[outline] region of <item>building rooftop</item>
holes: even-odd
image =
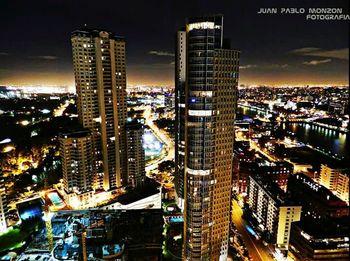
[[[330,190],[314,181],[309,177],[303,174],[299,173],[298,174],[292,175],[289,177],[288,184],[288,191],[292,191],[292,183],[296,184],[293,187],[299,191],[303,191],[307,193],[307,197],[312,197],[317,199],[317,201],[321,202],[328,206],[347,206],[346,202],[343,201],[333,194]]]
[[[107,31],[102,29],[96,28],[91,28],[86,25],[82,28],[74,31],[71,33],[72,38],[74,36],[78,36],[95,37],[99,37],[101,32],[105,32],[108,33],[110,39],[111,38],[117,40],[124,40],[124,37],[118,36],[113,32],[111,31]]]
[[[115,199],[101,206],[102,207],[106,205],[110,205],[117,202],[121,203],[122,205],[126,205],[137,201],[146,198],[155,194],[159,193],[159,183],[158,183],[151,179],[147,178],[146,179],[145,183],[143,187],[136,188],[127,192],[127,193],[123,194],[119,196]]]
[[[139,130],[144,128],[144,125],[137,122],[137,121],[133,121],[126,124],[127,131],[128,130]]]
[[[130,255],[135,251],[140,251],[133,260],[142,260],[142,256],[149,260],[160,260],[150,258],[153,256],[161,256],[162,246],[163,241],[162,236],[164,222],[161,209],[148,209],[146,210],[78,210],[60,211],[52,219],[52,224],[54,236],[57,240],[53,251],[54,258],[69,260],[78,260],[81,254],[82,248],[79,238],[81,238],[82,233],[86,232],[86,243],[87,255],[92,258],[113,257],[125,254],[132,259]],[[146,251],[141,251],[146,249],[152,250],[151,254]]]
[[[214,22],[221,23],[223,18],[223,15],[221,14],[207,14],[207,15],[192,17],[191,17],[187,19],[188,23],[192,23],[207,22]]]
[[[79,129],[81,130],[77,130],[70,132],[62,133],[60,136],[60,137],[65,138],[79,138],[88,136],[90,133],[91,132],[87,129]]]
[[[336,218],[315,218],[308,216],[309,217],[304,217],[298,222],[294,224],[311,236],[315,239],[316,238],[322,238],[326,237],[330,238],[339,237],[347,237],[349,229],[349,222],[348,217]]]
[[[266,175],[255,175],[254,177],[250,176],[251,179],[255,180],[274,201],[281,206],[286,205],[295,205],[285,192],[279,187],[277,183],[272,180],[270,176]]]

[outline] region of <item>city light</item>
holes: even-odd
[[[301,7],[262,7],[258,4],[235,1],[232,5],[210,0],[206,7],[198,5],[195,13],[202,13],[208,7],[214,14],[195,16],[187,2],[171,6],[130,3],[126,1],[104,5],[67,5],[65,12],[76,14],[74,19],[83,26],[67,31],[72,21],[61,18],[59,27],[50,17],[64,16],[63,8],[34,2],[13,3],[0,9],[0,17],[5,17],[4,32],[14,32],[0,43],[1,70],[0,99],[0,260],[188,260],[262,260],[267,261],[330,260],[346,260],[349,255],[348,221],[349,217],[349,119],[348,30],[346,21],[340,21],[333,12],[337,12],[344,18],[350,18],[344,5],[336,4],[331,8],[318,8],[322,1],[303,2]],[[97,24],[83,24],[87,13],[102,23],[110,24],[110,28],[96,28]],[[304,22],[310,12],[330,19],[323,23]],[[101,9],[120,10],[117,20]],[[136,7],[147,17],[129,13]],[[23,34],[23,20],[32,21]],[[35,13],[38,19],[33,19],[31,9],[44,11]],[[281,19],[281,14],[288,13],[288,19]]]

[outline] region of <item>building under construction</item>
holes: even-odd
[[[46,246],[47,240],[52,241],[53,247],[45,250],[51,251],[51,260],[82,260],[80,261],[92,260],[161,260],[162,256],[163,230],[163,218],[161,209],[149,209],[145,210],[111,210],[107,211],[95,210],[73,211],[61,211],[54,214],[50,220],[50,233],[46,233],[47,238],[40,238]]]

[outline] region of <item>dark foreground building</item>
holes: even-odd
[[[302,174],[296,174],[289,177],[288,182],[288,194],[302,206],[302,216],[300,221],[292,224],[290,243],[290,249],[294,255],[303,260],[349,260],[349,208],[346,203],[337,197],[329,190],[323,186],[315,182],[310,178]]]
[[[292,224],[290,243],[290,249],[296,257],[297,257],[301,260],[331,260],[342,261],[349,260],[349,221],[345,218],[341,218],[329,220],[324,219],[315,221],[312,217],[304,217],[301,221]]]
[[[315,218],[319,218],[323,217],[332,218],[347,216],[349,215],[349,208],[345,202],[336,196],[329,190],[325,187],[315,182],[310,178],[303,174],[297,174],[289,176],[288,181],[287,192],[291,198],[300,204],[303,208],[303,216],[311,216]]]
[[[53,251],[53,258],[60,260],[94,260],[98,259],[113,260],[162,260],[163,224],[162,210],[146,210],[122,210],[104,211],[98,210],[76,211],[61,211],[51,220],[54,233],[54,238],[61,238],[55,244]]]

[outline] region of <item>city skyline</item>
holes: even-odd
[[[350,116],[349,97],[349,3],[337,0],[307,0],[270,0],[232,1],[222,0],[136,1],[98,1],[40,0],[30,3],[19,0],[0,1],[0,24],[4,25],[0,53],[0,260],[26,261],[69,260],[117,260],[256,261],[349,260],[349,244]]]
[[[348,85],[348,37],[349,31],[346,21],[307,21],[304,16],[283,14],[269,15],[256,14],[261,7],[277,7],[288,5],[276,1],[267,1],[263,3],[252,2],[248,3],[237,2],[233,3],[212,1],[184,3],[165,4],[159,1],[154,1],[154,5],[140,2],[120,3],[108,2],[111,8],[94,17],[86,15],[100,6],[72,4],[67,1],[55,1],[30,3],[32,12],[27,15],[27,3],[11,2],[6,5],[5,1],[0,4],[1,22],[4,26],[3,33],[12,37],[5,37],[0,44],[0,85],[74,85],[70,47],[67,37],[71,31],[84,25],[108,29],[126,37],[127,41],[128,59],[128,85],[153,85],[174,86],[174,40],[177,28],[185,18],[201,14],[222,13],[228,25],[226,35],[234,40],[231,44],[242,51],[240,84],[281,86],[290,85]],[[305,1],[301,4],[296,1],[288,2],[289,7],[329,7],[326,1]],[[342,1],[333,1],[332,6],[343,8],[343,13],[348,13],[349,4]],[[31,18],[32,27],[22,30],[27,17]],[[9,20],[15,12],[17,20]],[[129,13],[136,14],[129,21]],[[21,34],[12,34],[18,30]],[[134,9],[135,3],[139,8]]]

